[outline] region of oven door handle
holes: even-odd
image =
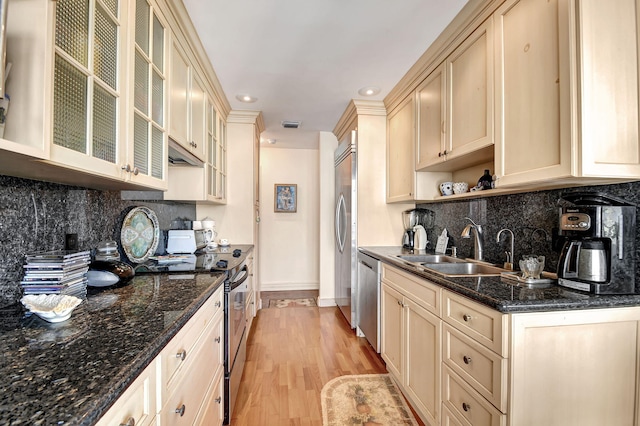
[[[240,271],[233,277],[232,276],[232,280],[230,283],[230,289],[232,290],[243,284],[249,276],[248,272],[248,268],[245,264]],[[242,276],[239,280],[236,280],[239,275],[243,275]]]

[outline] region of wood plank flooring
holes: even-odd
[[[247,344],[247,359],[231,423],[234,426],[322,425],[320,395],[322,387],[330,380],[340,375],[387,373],[384,363],[364,338],[356,337],[337,307],[290,307],[261,309],[254,320]]]

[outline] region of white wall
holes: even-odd
[[[319,185],[318,150],[265,148],[260,151],[260,244],[259,248],[261,287],[261,291],[319,289]],[[274,184],[297,184],[298,194],[297,213],[274,213]]]
[[[338,140],[332,132],[320,132],[319,147],[319,163],[320,201],[319,256],[319,265],[323,265],[319,269],[319,287],[318,306],[335,306],[335,240],[334,235],[335,217],[334,213],[335,205],[335,179],[334,152],[338,145]]]

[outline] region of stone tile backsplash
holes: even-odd
[[[555,241],[554,234],[558,225],[559,200],[563,193],[591,191],[603,193],[620,198],[632,204],[640,205],[640,181],[622,184],[582,187],[524,193],[435,203],[420,204],[416,207],[426,208],[435,212],[435,221],[434,228],[428,231],[428,238],[432,248],[443,229],[447,228],[450,238],[449,245],[456,245],[459,256],[473,257],[473,239],[462,239],[460,235],[467,222],[464,218],[469,217],[484,228],[484,245],[485,259],[491,262],[502,264],[505,259],[504,251],[509,249],[509,238],[503,233],[500,243],[496,242],[497,233],[503,228],[511,229],[515,235],[514,263],[517,267],[517,262],[523,254],[535,254],[547,256],[545,270],[553,272],[557,270],[560,247],[553,247]],[[640,215],[636,214],[636,260],[640,252]],[[636,282],[640,282],[640,273],[636,267]]]
[[[101,191],[4,176],[0,176],[0,307],[17,302],[21,296],[19,282],[22,277],[22,267],[25,253],[35,251],[63,249],[65,244],[66,233],[77,233],[79,250],[95,248],[100,241],[111,239],[119,241],[119,221],[124,209],[131,206],[143,205],[152,209],[158,217],[161,229],[169,229],[171,220],[177,217],[195,218],[195,205],[182,203],[125,201],[121,199],[120,191]]]

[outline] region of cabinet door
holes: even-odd
[[[218,115],[213,105],[209,102],[207,102],[207,106],[206,129],[207,133],[206,156],[207,160],[205,165],[206,169],[206,190],[207,198],[215,199],[218,195],[217,189],[218,185],[218,143],[219,139],[218,132]]]
[[[108,7],[97,1],[70,0],[57,4],[55,15],[55,52],[53,82],[53,137],[51,149],[51,159],[55,162],[103,176],[122,178],[121,164],[124,158],[121,118],[123,112],[121,91],[122,83],[120,76],[124,75],[123,58],[121,7],[118,3],[110,3]],[[81,38],[76,34],[85,34]]]
[[[522,426],[545,425],[553,426],[576,425],[637,425],[636,404],[638,400],[638,356],[640,328],[638,323],[639,313],[637,308],[617,308],[513,315],[511,325],[512,340],[509,378],[510,382],[509,424]]]
[[[427,423],[440,424],[441,360],[441,350],[442,320],[405,297],[404,303],[407,319],[406,331],[404,335],[406,347],[406,368],[404,380],[406,390],[417,411],[427,418]]]
[[[205,112],[205,92],[204,85],[192,67],[192,72],[190,92],[191,117],[190,124],[190,142],[191,152],[203,161],[205,160]]]
[[[387,202],[411,201],[414,197],[415,175],[414,150],[415,144],[415,97],[410,95],[389,115],[388,124],[387,151]]]
[[[615,2],[615,7],[605,2],[594,0],[572,2],[577,11],[571,16],[577,16],[577,48],[579,73],[576,82],[576,88],[582,89],[578,98],[580,119],[578,123],[580,130],[576,137],[581,137],[581,175],[587,177],[591,176],[640,178],[640,156],[638,79],[640,70],[638,49],[639,41],[639,18],[640,2],[636,0],[620,0]]]
[[[487,146],[494,145],[493,120],[493,33],[492,18],[489,18],[464,41],[446,60],[448,93],[447,106],[447,155],[448,159],[467,154]]]
[[[381,332],[381,355],[386,363],[387,370],[402,382],[402,337],[404,310],[402,304],[402,295],[397,291],[383,283],[382,286],[382,310],[381,321],[382,325]]]
[[[568,176],[571,172],[570,130],[567,117],[569,88],[567,53],[561,47],[561,34],[565,30],[567,0],[536,1],[532,0],[508,0],[494,13],[496,49],[495,61],[496,91],[496,173],[498,177],[497,186],[506,186]]]
[[[132,180],[141,181],[151,184],[155,181],[162,189],[166,189],[165,179],[167,171],[166,145],[167,141],[166,118],[166,65],[167,27],[155,6],[150,4],[145,0],[135,0],[135,41],[133,49],[134,82],[133,87],[133,133],[132,142],[128,148],[128,164],[133,166]]]
[[[188,134],[189,118],[189,90],[190,68],[189,61],[185,51],[174,38],[172,43],[170,84],[171,88],[170,95],[170,120],[169,135],[177,142],[186,148],[190,150]]]
[[[417,90],[417,105],[418,109],[417,116],[416,170],[444,161],[445,157],[448,152],[445,146],[444,118],[446,113],[445,104],[446,97],[445,92],[445,68],[443,63],[432,72]]]

